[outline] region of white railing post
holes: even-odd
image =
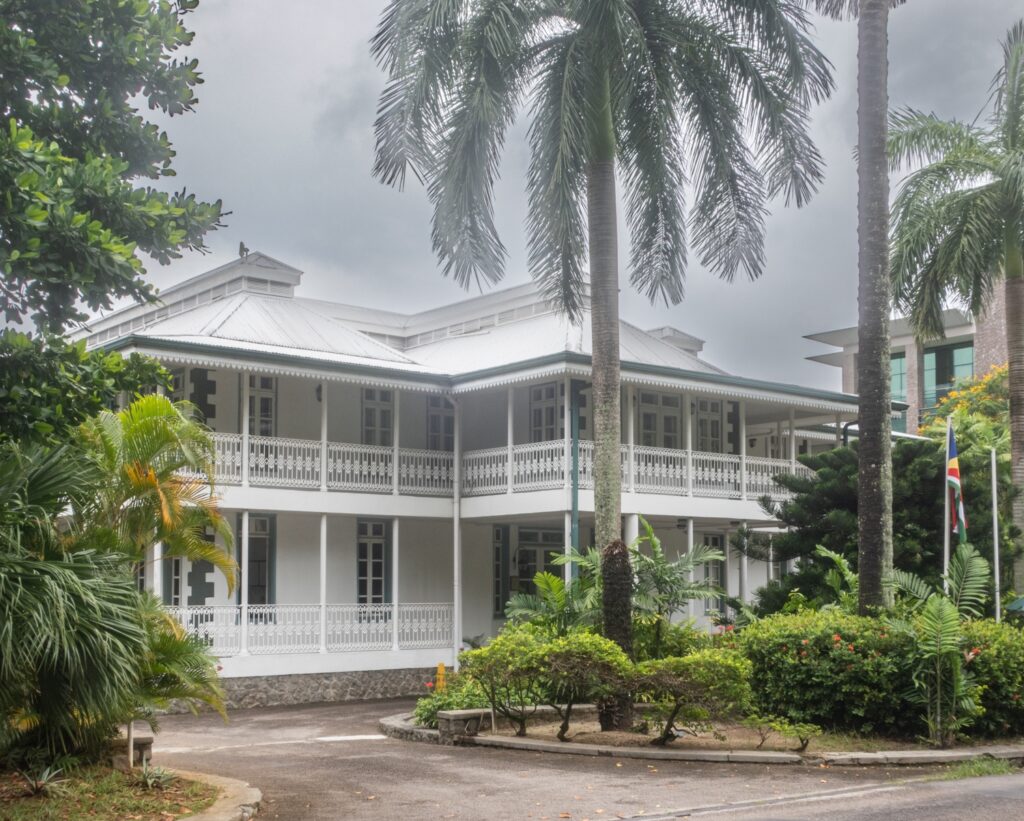
[[[458,656],[461,645],[462,607],[461,599],[462,577],[461,557],[462,552],[461,537],[461,466],[462,454],[461,431],[461,403],[453,398],[455,408],[454,459],[455,470],[453,498],[453,604],[452,633],[453,663],[456,670],[458,666]]]
[[[686,453],[686,492],[689,497],[693,497],[693,448],[691,396],[685,392],[683,395],[684,415],[684,429]]]
[[[391,548],[391,594],[393,612],[392,625],[392,650],[397,651],[399,647],[399,566],[399,527],[400,521],[398,517],[394,517],[392,521]]]
[[[514,434],[514,386],[509,385],[507,389],[507,460],[506,464],[507,474],[507,494],[513,494],[513,456]]]
[[[740,497],[743,501],[747,499],[747,448],[746,425],[746,400],[740,400],[738,404],[739,422],[739,435],[740,475]]]
[[[146,575],[147,583],[147,588],[151,594],[162,601],[163,595],[163,543],[158,541],[154,543],[148,551],[149,555],[147,561],[149,567],[149,571]]]
[[[392,493],[397,496],[399,494],[400,478],[400,411],[401,397],[399,389],[395,388],[393,394],[393,478],[393,486]]]
[[[249,469],[250,455],[249,448],[250,426],[250,374],[246,371],[242,371],[241,419],[242,431],[241,476],[241,485],[246,488],[249,483]]]
[[[321,409],[320,430],[320,487],[321,491],[327,491],[328,439],[328,405],[327,386],[325,382],[320,382]]]
[[[327,624],[326,619],[327,615],[326,594],[327,582],[326,578],[327,564],[327,514],[323,512],[320,516],[319,574],[319,600],[320,638],[319,653],[327,653]]]
[[[249,553],[249,511],[245,510],[242,514],[241,531],[241,559],[239,569],[240,615],[240,655],[248,655],[248,575]]]
[[[635,386],[631,385],[627,387],[626,403],[627,407],[627,444],[628,452],[627,469],[627,486],[629,492],[634,492],[636,488],[635,438]]]

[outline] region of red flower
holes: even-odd
[[[434,687],[434,683],[432,681],[428,681],[424,683],[427,688],[432,688]]]
[[[727,632],[732,631],[735,629],[734,625],[730,624],[726,625],[725,629]]]
[[[833,641],[838,643],[842,641],[841,635],[837,633],[833,635]]]
[[[803,644],[801,645],[808,645],[809,641],[808,639],[803,639],[801,643]]]
[[[852,652],[855,649],[853,644],[852,643],[848,645],[848,650]]]

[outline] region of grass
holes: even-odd
[[[952,765],[937,777],[940,780],[955,780],[967,778],[1013,774],[1020,772],[1020,768],[1009,761],[1002,759],[981,758],[962,762]]]
[[[94,821],[169,821],[190,816],[210,806],[217,798],[219,790],[211,785],[178,779],[163,789],[144,790],[133,777],[107,767],[84,767],[61,775],[67,779],[57,786],[59,794],[48,796],[28,796],[22,776],[16,772],[0,771],[0,817],[7,821],[77,821],[82,818]]]

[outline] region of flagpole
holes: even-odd
[[[945,451],[943,474],[943,493],[944,501],[943,532],[944,536],[943,545],[943,591],[948,594],[948,570],[950,555],[950,511],[949,507],[950,499],[949,479],[948,474],[950,453],[951,417],[947,416]]]
[[[997,465],[996,448],[991,448],[991,483],[992,505],[993,547],[994,571],[995,617],[996,624],[1001,622],[1000,562],[998,504],[997,485]]]

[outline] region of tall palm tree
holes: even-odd
[[[75,526],[104,532],[110,549],[119,551],[138,564],[145,561],[147,549],[159,541],[164,545],[164,555],[208,561],[224,573],[230,591],[234,586],[237,567],[229,551],[209,540],[209,535],[218,535],[229,549],[233,538],[230,527],[218,508],[216,496],[211,493],[213,474],[213,443],[206,428],[191,418],[191,405],[173,402],[161,395],[140,396],[121,412],[104,411],[81,427],[81,443],[93,457],[106,480],[99,492],[73,508]]]
[[[888,103],[888,20],[890,8],[903,4],[906,0],[803,0],[822,13],[837,19],[848,16],[858,18],[858,335],[857,390],[859,396],[858,495],[858,567],[860,575],[859,608],[862,613],[893,605],[893,595],[890,580],[893,564],[890,348],[889,322],[892,302],[888,249],[889,203],[889,181],[885,146]]]
[[[625,215],[631,238],[630,283],[652,300],[681,301],[689,232],[702,264],[729,281],[739,272],[755,279],[763,270],[766,203],[777,194],[802,206],[821,177],[821,160],[807,133],[808,109],[832,90],[829,63],[809,40],[804,12],[786,0],[391,0],[382,16],[372,51],[389,76],[378,107],[376,177],[401,187],[409,171],[426,184],[433,207],[433,246],[444,272],[463,286],[500,281],[506,254],[493,220],[493,190],[506,133],[524,103],[530,118],[529,214],[527,224],[530,272],[542,290],[572,321],[581,320],[587,302],[585,263],[589,262],[595,433],[595,506],[597,543],[604,547],[620,540],[619,292],[616,167],[623,177]],[[629,624],[609,611],[629,609],[621,598],[608,605],[606,624]],[[629,579],[618,584],[607,574],[608,589],[629,591]],[[610,635],[625,648],[630,636]]]
[[[906,163],[925,164],[905,179],[894,202],[892,240],[893,275],[898,302],[909,312],[916,332],[921,337],[942,336],[941,312],[947,297],[961,302],[978,316],[997,286],[1004,289],[1008,350],[1012,475],[1015,486],[1024,488],[1024,19],[1011,27],[1002,45],[1003,64],[994,78],[988,123],[949,121],[909,108],[894,112],[890,118],[889,151],[894,168]],[[1014,524],[1024,528],[1024,493],[1014,499]]]

